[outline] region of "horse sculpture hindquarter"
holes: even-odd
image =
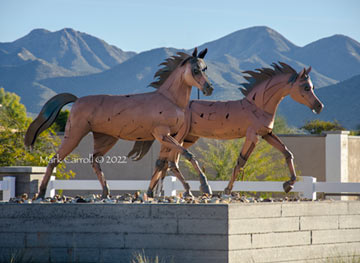
[[[276,112],[279,104],[284,97],[289,95],[294,100],[306,106],[316,113],[320,113],[323,107],[323,105],[314,93],[314,88],[309,75],[311,68],[305,69],[298,73],[288,65],[280,62],[280,65],[273,64],[273,68],[267,68],[257,69],[258,72],[250,71],[245,71],[250,76],[244,76],[248,83],[243,83],[243,88],[240,88],[245,98],[235,101],[191,101],[187,111],[190,128],[181,140],[185,148],[189,148],[192,145],[201,137],[216,139],[232,139],[246,137],[245,141],[225,193],[230,194],[239,171],[243,168],[254,149],[260,136],[271,145],[283,153],[287,163],[290,173],[290,180],[284,183],[284,191],[288,192],[293,188],[296,178],[292,154],[276,135],[272,133]],[[190,189],[184,178],[178,169],[172,169],[174,173],[183,184],[187,195],[191,195]],[[173,151],[168,156],[168,160],[172,167],[178,167],[179,155]],[[158,182],[153,178],[148,191],[152,191],[152,187]],[[163,178],[167,173],[165,167],[161,172]]]

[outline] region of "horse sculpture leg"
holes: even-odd
[[[153,134],[156,139],[165,147],[178,153],[179,153],[183,154],[186,159],[190,161],[197,172],[198,172],[200,181],[201,184],[200,189],[203,193],[212,194],[212,192],[206,177],[200,168],[198,162],[195,160],[194,155],[185,148],[177,141],[171,136],[170,135],[167,127],[158,127],[160,128],[156,128]]]
[[[282,142],[277,136],[272,133],[270,133],[262,137],[268,142],[268,143],[277,149],[284,154],[288,166],[290,171],[290,176],[291,174],[290,180],[285,182],[283,185],[284,191],[287,193],[291,191],[296,180],[296,174],[293,161],[293,155]]]
[[[156,167],[160,169],[156,169],[152,178],[148,191],[148,196],[153,196],[153,190],[156,186],[160,188],[160,192],[162,189],[162,182],[165,177],[166,177],[166,173],[168,168],[172,171],[178,180],[182,183],[185,190],[184,195],[184,197],[193,197],[193,196],[190,190],[190,186],[186,181],[179,169],[178,163],[172,161],[168,163],[169,165],[165,163],[160,165]],[[165,162],[165,160],[162,160],[158,159],[156,163]],[[162,169],[160,168],[163,167]]]
[[[81,123],[77,126],[71,127],[70,123],[70,119],[69,117],[66,127],[64,138],[58,150],[55,155],[50,161],[47,167],[44,177],[40,186],[39,191],[38,198],[44,198],[49,180],[54,168],[69,154],[76,148],[80,141],[89,131],[88,125],[81,125]]]
[[[170,169],[183,185],[185,191],[183,195],[185,197],[193,197],[193,195],[190,190],[190,186],[186,181],[184,177],[181,172],[180,173],[179,167],[177,162],[169,162],[169,167]]]
[[[228,195],[230,195],[235,181],[239,172],[245,165],[247,161],[254,149],[258,140],[257,135],[254,133],[248,132],[247,135],[246,139],[238,159],[237,164],[234,169],[232,175],[232,176],[227,187],[225,188],[224,193]]]
[[[104,134],[93,132],[94,145],[94,149],[92,161],[92,166],[95,172],[102,187],[102,198],[106,199],[107,198],[109,197],[110,192],[104,174],[101,169],[100,163],[98,159],[107,153],[115,144],[118,140],[117,138]]]
[[[212,193],[211,187],[208,183],[206,175],[204,174],[197,161],[193,158],[189,160],[192,164],[195,170],[197,171],[199,175],[200,185],[200,191],[203,193],[211,195]],[[183,147],[187,149],[191,147],[194,143],[195,144],[199,137],[191,136],[187,135],[185,139],[183,145]],[[178,168],[179,158],[180,157],[177,153],[174,158],[173,156],[172,156]],[[179,170],[179,178],[177,175],[177,177],[181,182],[181,178],[183,178],[183,176]],[[184,188],[185,186],[183,182]]]
[[[162,193],[163,189],[163,178],[167,175],[168,165],[168,161],[165,166],[160,172],[160,174],[153,190],[155,196],[160,197]]]
[[[53,158],[52,156],[52,158],[48,164],[46,171],[40,186],[39,191],[37,198],[45,198],[45,195],[48,183],[50,179],[51,174],[53,173],[53,169],[59,164],[61,160],[58,160],[61,158],[58,158],[59,154],[57,152]]]
[[[157,184],[164,170],[166,174],[166,171],[168,167],[167,160],[163,159],[158,159],[155,164],[155,170],[151,179],[150,184],[148,189],[147,194],[149,197],[153,197],[153,190]]]

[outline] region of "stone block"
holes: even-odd
[[[256,233],[279,232],[295,231],[299,230],[299,218],[297,217],[282,218],[264,218],[254,219],[256,218],[250,219],[229,219],[229,234],[237,234]]]
[[[358,201],[350,201],[352,202],[348,202],[348,209],[349,209],[348,213],[351,214],[360,214],[360,202]]]
[[[227,220],[219,219],[207,219],[203,218],[205,219],[178,219],[178,230],[180,234],[227,234],[228,232],[228,222]]]
[[[242,249],[251,248],[252,244],[251,243],[251,235],[249,234],[245,235],[229,235],[228,241],[229,243],[228,248],[229,246],[229,250],[233,250]]]
[[[111,218],[117,219],[122,218],[146,218],[150,217],[150,205],[146,204],[99,204],[95,203],[77,204],[47,204],[49,203],[41,204],[16,204],[0,203],[0,212],[1,218],[26,218],[30,216],[34,219],[55,218],[59,219],[66,218],[102,218],[106,219]]]
[[[81,232],[96,233],[100,231],[98,226],[101,226],[101,232],[106,233],[177,233],[178,230],[177,225],[177,220],[160,218],[161,219],[151,218],[147,219],[143,218],[127,218],[129,219],[122,218],[116,219],[108,218],[110,219],[100,218],[70,218],[68,219],[64,218],[60,219],[52,218],[29,220],[25,218],[11,219],[6,218],[2,220],[0,217],[0,232],[29,233],[45,232],[48,233],[67,231],[71,231],[75,233]]]
[[[234,250],[229,252],[229,263],[248,262],[312,262],[326,262],[327,258],[334,258],[342,256],[356,255],[360,255],[360,243],[351,243],[347,244],[343,243],[343,244],[310,245],[293,246],[291,247],[286,246],[282,247],[266,248],[253,249],[239,250]]]
[[[360,230],[360,215],[346,215],[342,216],[339,216],[339,226],[341,229],[352,228],[359,228]]]
[[[279,203],[245,203],[241,203],[237,204],[236,203],[232,204],[229,204],[229,219],[255,218],[272,217],[280,217],[281,215],[281,204]]]
[[[348,213],[348,206],[347,202],[322,201],[324,202],[308,202],[290,203],[286,203],[282,204],[282,217],[297,216],[314,216],[337,215],[342,215]]]
[[[300,230],[312,230],[331,229],[338,229],[339,223],[339,216],[304,216],[300,217]]]
[[[205,235],[195,234],[197,235],[189,234],[184,235],[158,234],[130,234],[125,236],[125,248],[136,249],[189,249],[218,250],[227,250],[228,244],[228,239],[227,235]]]
[[[69,248],[74,247],[73,238],[73,233],[71,232],[56,233],[40,232],[36,232],[38,233],[27,233],[26,236],[26,247],[31,248],[48,248],[52,247],[63,248]]]
[[[0,232],[0,248],[25,248],[25,234],[23,233],[8,233]]]
[[[74,233],[73,236],[73,247],[80,248],[100,248],[98,249],[107,248],[124,248],[124,236],[123,234],[113,233],[105,233],[99,232],[101,233]]]
[[[338,230],[324,230],[312,231],[312,243],[315,244],[325,244],[351,242],[360,242],[360,229],[340,229]]]
[[[277,247],[281,247],[301,245],[310,245],[311,240],[310,239],[310,231],[303,231],[299,232],[292,232],[276,233],[254,234],[252,236],[252,248],[258,248]]]
[[[157,205],[151,205],[151,217],[158,218],[180,218],[187,219],[185,218],[198,219],[205,219],[209,218],[214,219],[228,219],[228,204],[186,204],[188,205],[180,204],[182,205],[176,204],[159,204]]]

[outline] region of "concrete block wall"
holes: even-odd
[[[328,258],[347,257],[360,259],[360,202],[327,201],[325,202],[303,202],[293,203],[249,205],[239,204],[230,204],[229,209],[229,262],[328,262]],[[246,241],[240,244],[236,241],[241,239]]]
[[[129,262],[135,253],[143,252],[148,256],[153,257],[157,256],[165,262],[192,262],[196,263],[227,262],[314,262],[323,260],[327,257],[360,256],[360,202],[342,201],[329,202],[230,204],[204,204],[200,205],[158,204],[15,204],[0,203],[0,254],[4,257],[13,252],[22,253],[32,256],[34,262]]]
[[[178,205],[166,204],[160,205],[138,204],[8,204],[2,203],[0,207],[0,255],[5,255],[17,250],[33,256],[34,262],[124,262],[129,263],[134,253],[144,252],[146,256],[153,257],[158,256],[166,262],[217,262],[227,262],[228,245],[227,234],[228,228],[227,205]]]

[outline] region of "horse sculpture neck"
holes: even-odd
[[[259,108],[270,114],[275,115],[277,109],[279,104],[283,98],[290,94],[291,83],[288,81],[292,74],[282,74],[280,75],[276,75],[262,82],[252,89],[246,97],[249,101],[253,103]]]
[[[185,71],[185,66],[184,66],[176,68],[167,79],[159,88],[157,91],[170,100],[175,104],[180,107],[180,108],[185,109],[188,104],[190,99],[191,91],[192,86],[188,85],[183,77],[183,75]]]

